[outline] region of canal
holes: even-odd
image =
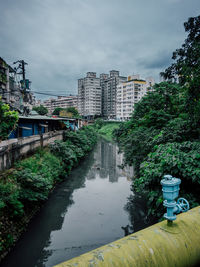
[[[86,159],[83,160],[78,167],[74,169],[69,177],[62,183],[58,185],[51,195],[49,199],[29,225],[27,230],[22,236],[13,249],[1,264],[2,267],[12,267],[16,266],[25,267],[49,267],[76,256],[123,237],[129,233],[137,231],[145,227],[150,223],[146,221],[144,199],[131,192],[131,177],[133,177],[133,168],[119,168],[123,161],[123,155],[118,153],[118,148],[116,144],[113,144],[102,139],[98,143],[95,148]]]

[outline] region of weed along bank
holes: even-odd
[[[84,127],[76,132],[70,131],[63,131],[51,136],[52,141],[46,148],[34,149],[34,154],[22,160],[16,161],[16,158],[12,169],[9,169],[1,173],[0,186],[0,216],[4,219],[0,221],[0,260],[6,255],[19,238],[21,234],[26,228],[30,220],[45,202],[48,198],[50,193],[55,188],[56,184],[68,179],[72,169],[78,165],[81,159],[83,159],[93,148],[97,140],[95,132],[87,127]],[[26,149],[26,144],[22,145],[22,152],[25,146]],[[35,136],[27,138],[37,138]],[[42,142],[46,142],[45,137]],[[54,140],[59,136],[58,140]]]

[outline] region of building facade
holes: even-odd
[[[74,108],[78,109],[78,97],[76,96],[72,96],[73,95],[69,96],[58,96],[57,99],[53,98],[47,99],[49,100],[43,100],[45,101],[41,104],[48,109],[49,114],[52,114],[56,107],[57,108],[61,108],[76,107]]]
[[[107,82],[109,78],[109,74],[102,73],[101,75],[100,73],[100,85],[102,93],[102,97],[101,99],[102,103],[102,107],[101,114],[103,115],[104,108],[106,99],[105,95],[106,93],[106,82]]]
[[[85,78],[78,79],[78,109],[80,114],[87,117],[91,116],[100,115],[107,119],[115,119],[126,120],[130,118],[133,111],[135,103],[137,103],[144,95],[153,90],[153,86],[155,83],[153,78],[149,77],[145,79],[140,79],[140,75],[133,75],[126,77],[120,75],[119,71],[111,70],[108,75],[104,73],[100,74],[100,78],[97,78],[95,72],[88,72]]]
[[[101,114],[101,107],[102,103],[101,98],[102,94],[100,84],[100,78],[97,78],[95,72],[87,72],[87,73],[86,77],[79,79],[78,80],[78,109],[79,113],[83,116],[88,117],[100,116]]]
[[[102,93],[102,116],[106,118],[116,118],[116,99],[117,85],[119,84],[127,81],[127,77],[124,77],[119,75],[119,71],[114,70],[110,70],[110,75],[105,76],[105,74],[100,74]]]
[[[119,120],[129,120],[134,109],[135,104],[145,95],[149,92],[153,90],[153,86],[155,83],[153,78],[151,77],[144,79],[146,80],[140,79],[140,75],[131,75],[133,76],[128,76],[128,81],[121,83],[117,86],[116,99],[117,102],[116,107],[116,118]]]

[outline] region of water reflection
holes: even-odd
[[[123,155],[121,152],[119,155],[119,149],[117,145],[111,143],[104,140],[103,140],[98,144],[98,148],[97,150],[94,154],[95,162],[95,164],[91,170],[91,174],[89,176],[90,179],[94,178],[97,171],[99,171],[99,174],[100,178],[105,179],[103,178],[108,178],[110,182],[115,183],[113,182],[118,182],[119,177],[127,177],[127,179],[131,180],[134,174],[133,172],[133,168],[132,167],[128,167],[120,168],[123,164]]]
[[[128,200],[124,208],[129,214],[130,225],[127,225],[125,230],[124,228],[125,233],[126,233],[130,234],[141,230],[155,223],[156,223],[156,219],[148,216],[148,211],[146,203],[146,196],[141,194],[135,194],[133,191],[130,196],[129,195]]]
[[[133,172],[133,168],[120,168],[123,162],[123,155],[118,153],[118,147],[114,144],[101,140],[97,145],[93,152],[84,160],[80,164],[72,173],[67,180],[58,186],[44,206],[30,224],[27,231],[23,236],[14,249],[0,266],[5,267],[19,266],[22,267],[49,267],[61,262],[118,239],[143,226],[143,206],[142,201],[132,194],[130,189]]]

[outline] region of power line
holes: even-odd
[[[65,94],[60,95],[62,94],[56,94],[46,91],[48,92],[42,91],[38,92],[36,88],[32,88],[34,89],[29,92],[32,92],[36,94],[38,94],[50,96],[62,97],[71,96],[69,95],[73,96],[75,96],[70,93],[68,93],[68,95],[64,93]],[[66,89],[67,92],[68,90],[68,92],[71,90]]]
[[[57,95],[49,93],[40,92],[34,91],[31,90],[31,92],[35,93],[36,94],[46,95],[51,96],[64,97],[68,95]]]

